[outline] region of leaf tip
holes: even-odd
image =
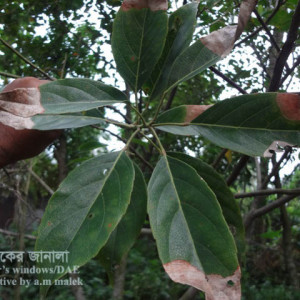
[[[121,8],[123,11],[127,11],[131,9],[139,9],[148,8],[153,11],[163,10],[167,10],[168,6],[168,1],[166,0],[124,0],[124,2],[122,4]]]
[[[202,38],[201,37],[201,41],[204,45],[208,49],[222,58],[226,57],[230,52],[232,49],[235,41],[235,37],[237,28],[236,24],[232,26],[227,26],[216,31],[214,31],[208,35]]]
[[[174,261],[167,263],[163,265],[165,270],[172,280],[179,283],[187,284],[205,292],[206,294],[206,299],[238,300],[241,298],[241,288],[240,283],[241,273],[239,265],[236,270],[231,276],[223,277],[217,274],[211,274],[207,275],[202,271],[193,266],[189,262],[182,260],[174,260]]]

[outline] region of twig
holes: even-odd
[[[152,165],[147,161],[131,146],[129,146],[129,149],[146,165],[147,165],[150,170],[152,170],[154,169]],[[127,143],[126,140],[121,137],[120,136],[105,128],[100,127],[96,125],[92,125],[93,128],[96,128],[104,131],[107,132],[113,136],[117,138],[125,144]]]
[[[278,86],[282,86],[282,85],[285,81],[294,71],[300,64],[300,56],[299,56],[294,64],[286,73],[281,80],[280,85]]]
[[[224,80],[228,83],[233,87],[243,94],[247,94],[247,92],[238,85],[232,80],[225,75],[214,67],[209,67],[209,69]]]
[[[54,79],[50,76],[43,70],[34,64],[29,60],[26,58],[19,52],[15,49],[8,43],[1,38],[0,37],[0,42],[8,48],[18,56],[24,61],[32,67],[37,70],[44,75],[48,79],[53,81]]]
[[[217,166],[223,158],[228,150],[229,149],[223,149],[215,160],[211,165],[215,170]]]
[[[127,116],[122,113],[116,108],[114,106],[108,105],[106,106],[104,106],[104,107],[112,110],[117,113],[124,118],[124,119],[127,124],[131,124],[132,122]]]
[[[270,195],[277,194],[296,195],[300,195],[300,189],[293,189],[289,190],[285,189],[274,189],[270,190],[266,189],[268,190],[262,190],[245,193],[239,193],[235,194],[235,198],[243,198],[259,196]]]
[[[13,236],[18,237],[21,235],[18,233],[2,229],[0,229],[0,233],[4,234],[2,235]],[[24,237],[31,240],[36,240],[37,237],[32,235],[25,234]]]
[[[233,170],[231,174],[227,180],[227,185],[229,186],[233,184],[233,183],[239,175],[240,173],[247,163],[250,157],[246,155],[243,155],[240,159],[239,161]]]
[[[267,67],[266,69],[266,64],[263,60],[263,58],[260,54],[256,47],[253,43],[250,43],[250,45],[254,52],[260,64],[260,65],[268,78],[270,79],[271,76],[270,75],[268,72]]]
[[[198,290],[197,289],[193,287],[189,287],[186,291],[179,299],[180,300],[187,300],[194,299],[197,294],[200,291]]]
[[[261,24],[263,28],[266,32],[270,39],[270,41],[273,46],[277,51],[278,52],[280,52],[280,48],[277,43],[269,29],[264,21],[261,17],[257,10],[256,11],[256,7],[253,12],[254,12],[258,20]]]
[[[66,52],[65,55],[61,71],[60,77],[61,79],[64,78],[66,65],[68,56]]]
[[[45,182],[46,181],[44,181],[30,168],[29,167],[29,171],[32,176],[48,191],[51,196],[52,194],[53,196],[54,192]]]
[[[272,79],[271,80],[269,88],[269,91],[276,91],[279,89],[282,75],[283,69],[291,52],[292,51],[295,44],[296,39],[297,41],[298,32],[300,24],[300,1],[298,1],[298,5],[297,6],[291,22],[290,28],[288,33],[287,38],[277,59],[275,65]],[[290,71],[287,68],[288,72]]]
[[[281,206],[297,197],[298,197],[299,194],[292,194],[294,195],[289,195],[283,196],[272,202],[258,209],[253,210],[249,212],[245,219],[245,226],[246,228],[252,223],[253,219],[260,217]]]
[[[260,27],[250,34],[243,39],[239,42],[235,44],[234,48],[239,46],[256,35],[263,29],[264,29],[263,26],[260,26]],[[268,24],[276,14],[285,1],[278,0],[276,6],[274,10],[271,14],[267,19],[265,22],[265,24]]]
[[[262,188],[265,188],[269,182],[272,177],[277,173],[280,167],[280,166],[284,159],[286,159],[288,155],[289,155],[291,151],[291,147],[287,147],[285,150],[284,154],[283,154],[278,162],[273,166],[272,170],[268,176],[266,178],[262,184]]]
[[[21,76],[16,75],[4,72],[1,72],[0,70],[0,76],[3,76],[9,78],[20,78]]]
[[[164,111],[168,110],[168,108],[169,110],[171,106],[177,91],[178,87],[179,86],[175,86],[171,91],[169,97],[165,106]]]

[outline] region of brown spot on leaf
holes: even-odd
[[[47,223],[47,226],[51,226],[52,224],[49,220]]]
[[[168,6],[168,1],[166,0],[124,0],[122,5],[121,8],[123,11],[127,11],[131,9],[139,9],[148,8],[153,11],[163,10],[167,10]]]
[[[136,57],[135,56],[131,56],[130,60],[134,62],[136,59]]]
[[[110,222],[108,225],[108,228],[111,228],[112,226],[112,224]]]
[[[235,40],[237,40],[240,36],[244,30],[244,29],[248,22],[250,18],[251,14],[255,7],[257,2],[257,0],[245,0],[241,3],[240,8],[240,10],[238,20],[238,25],[235,36]]]
[[[238,22],[237,26],[227,26],[223,28],[213,32],[207,36],[201,39],[202,43],[210,50],[216,54],[223,58],[229,54],[232,49],[235,42],[239,37],[242,33],[246,25],[250,18],[252,12],[256,6],[257,0],[243,0],[240,6],[240,10],[238,18]]]
[[[201,41],[209,50],[223,58],[224,57],[228,55],[232,49],[235,41],[235,37],[237,26],[227,26],[225,27],[213,32],[205,37],[201,38]]]
[[[38,87],[42,84],[49,82],[45,80],[40,80],[33,77],[26,77],[15,80],[6,86],[0,94],[0,168],[15,161],[35,156],[41,152],[48,145],[61,134],[62,131],[55,130],[53,131],[49,131],[27,130],[32,128],[34,124],[30,117],[36,114],[44,112],[44,110],[40,102],[40,93]]]
[[[212,106],[213,105],[186,105],[187,113],[186,111],[186,116],[184,121],[189,123],[201,114],[206,110]]]
[[[225,277],[215,274],[205,274],[203,271],[199,270],[186,261],[182,260],[176,260],[171,262],[164,264],[165,271],[166,271],[173,281],[183,284],[187,284],[205,292],[206,296],[206,300],[240,300],[241,296],[241,288],[240,284],[241,272],[239,266],[233,275]]]
[[[279,107],[284,117],[290,120],[295,121],[300,121],[300,96],[296,94],[286,93],[279,93],[276,98],[277,104]]]

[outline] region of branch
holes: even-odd
[[[2,233],[4,235],[18,237],[20,236],[20,234],[15,232],[10,231],[2,229],[0,229],[0,233]],[[37,237],[32,235],[29,235],[25,234],[24,237],[31,240],[36,240]]]
[[[289,195],[283,196],[272,202],[258,209],[253,210],[248,213],[245,218],[245,226],[246,228],[252,223],[253,219],[260,217],[281,206],[297,197],[299,195],[295,194],[293,195]]]
[[[114,106],[108,105],[106,106],[104,106],[104,107],[112,110],[117,113],[121,116],[123,117],[127,124],[131,124],[132,122],[127,116],[122,113],[116,108]]]
[[[9,78],[20,78],[21,76],[16,75],[4,72],[1,72],[0,70],[0,76],[3,76]]]
[[[268,176],[266,178],[262,184],[262,188],[265,188],[269,182],[272,177],[279,171],[280,166],[284,159],[286,159],[291,152],[291,147],[287,147],[285,150],[284,154],[283,154],[278,162],[273,166],[272,170]]]
[[[37,70],[44,75],[48,79],[53,81],[54,79],[51,77],[43,70],[34,64],[26,58],[19,52],[15,49],[9,44],[1,38],[0,37],[0,42],[13,52],[25,62],[35,69]]]
[[[172,89],[167,102],[165,107],[164,110],[165,111],[169,109],[170,109],[171,106],[177,91],[178,87],[179,86],[176,86]]]
[[[233,184],[233,183],[237,178],[242,170],[246,165],[250,157],[251,156],[243,155],[240,159],[239,161],[233,170],[231,174],[227,180],[227,185],[229,186]]]
[[[215,160],[211,165],[215,170],[217,166],[223,158],[228,150],[229,149],[223,149]]]
[[[240,92],[243,94],[247,94],[247,92],[238,85],[232,80],[225,75],[214,67],[209,67],[209,69],[224,80],[230,85],[235,88]]]
[[[269,29],[264,21],[256,9],[255,7],[254,12],[258,20],[261,24],[263,28],[266,32],[270,39],[270,41],[273,46],[277,51],[278,52],[280,52],[280,48],[277,43]]]
[[[29,171],[32,176],[48,191],[50,195],[53,195],[54,193],[54,191],[48,186],[46,182],[42,179],[30,168],[29,167]]]
[[[275,64],[273,76],[269,87],[269,91],[276,91],[280,88],[280,83],[284,67],[290,54],[294,47],[295,43],[296,39],[297,41],[298,32],[300,24],[300,1],[298,1],[297,7],[293,16],[290,27],[287,37],[286,41],[283,46],[281,52],[280,52]]]
[[[283,77],[280,83],[280,87],[288,77],[293,73],[297,66],[298,67],[300,64],[300,56],[299,56],[294,64],[286,73]]]
[[[147,161],[131,146],[129,146],[129,148],[144,164],[148,166],[149,169],[153,171],[154,169],[152,165]],[[125,144],[127,143],[126,140],[121,137],[120,136],[105,128],[100,127],[96,125],[92,125],[93,128],[98,128],[96,129],[102,130],[106,132],[107,132],[121,141]]]
[[[260,27],[236,44],[235,44],[234,48],[239,46],[256,35],[263,29],[264,29],[263,26],[260,26]],[[274,10],[271,14],[267,19],[265,22],[265,24],[268,24],[276,14],[280,8],[285,2],[285,1],[278,0],[276,6]]]
[[[245,198],[250,197],[261,196],[277,194],[296,195],[300,195],[300,189],[290,189],[292,190],[284,189],[274,189],[270,190],[266,189],[268,190],[262,190],[245,193],[239,193],[235,194],[235,198]]]

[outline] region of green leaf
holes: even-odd
[[[204,45],[200,39],[193,44],[187,48],[179,55],[175,59],[165,72],[165,77],[161,77],[157,83],[153,92],[150,98],[154,98],[161,94],[165,93],[169,91],[180,83],[189,79],[200,73],[220,60],[221,56],[217,55],[206,47]]]
[[[176,158],[186,163],[195,169],[200,177],[207,183],[209,187],[214,193],[221,207],[223,215],[227,223],[231,229],[231,231],[235,239],[240,256],[242,256],[245,250],[245,234],[243,222],[239,207],[231,191],[227,185],[223,177],[210,166],[201,160],[187,155],[182,153],[168,153],[169,156]]]
[[[294,94],[266,93],[262,94],[245,95],[221,101],[201,114],[189,124],[179,124],[173,125],[169,122],[156,125],[159,129],[175,134],[186,135],[201,135],[217,145],[221,147],[226,148],[252,156],[262,156],[269,157],[272,155],[269,151],[279,151],[278,146],[284,146],[289,143],[291,146],[300,145],[300,97]],[[181,107],[178,112],[172,111],[172,115],[178,116],[183,113]],[[169,117],[164,114],[164,121]],[[177,123],[177,119],[174,119],[173,123]]]
[[[131,161],[123,152],[111,153],[107,154],[88,160],[69,174],[51,198],[49,202],[39,228],[35,249],[37,251],[69,251],[68,262],[55,262],[65,269],[55,273],[40,273],[39,280],[47,279],[53,282],[68,272],[66,267],[80,266],[84,264],[97,254],[107,241],[110,235],[120,221],[128,206],[133,186],[134,174],[134,169]],[[41,268],[54,268],[54,264],[45,259],[37,265]],[[41,294],[45,296],[50,286],[48,285],[41,285]]]
[[[147,8],[139,9],[131,9],[124,11],[122,7],[117,14],[113,24],[112,45],[112,49],[119,73],[135,92],[140,89],[143,83],[148,79],[162,52],[167,34],[167,26],[168,19],[165,11],[161,10],[157,11],[153,11]]]
[[[175,281],[191,285],[206,292],[208,298],[215,299],[211,293],[232,293],[231,289],[226,285],[229,280],[233,282],[235,293],[239,293],[239,280],[240,274],[234,240],[224,218],[219,204],[214,194],[205,182],[192,167],[178,160],[164,155],[158,163],[151,177],[148,187],[149,200],[148,209],[152,231],[157,243],[159,255],[169,276]],[[217,286],[212,289],[213,284]],[[239,299],[233,297],[229,299]]]
[[[122,259],[129,251],[135,242],[140,233],[142,227],[146,217],[147,207],[147,187],[142,173],[138,166],[134,163],[135,171],[135,176],[132,194],[131,195],[131,200],[126,213],[116,228],[112,233],[107,243],[100,251],[97,257],[99,258],[100,262],[105,268],[110,278],[111,282],[113,282],[113,275],[116,265],[120,264]]]
[[[174,61],[181,52],[188,47],[192,40],[196,18],[198,3],[191,3],[181,7],[170,16],[169,20],[168,33],[163,53],[152,74],[150,79],[145,87],[145,89],[148,93],[147,89],[152,91],[151,97],[155,98],[161,95],[162,92],[160,83],[163,78],[167,78],[170,74],[170,70]]]
[[[46,130],[62,129],[83,127],[85,126],[99,124],[104,124],[104,120],[98,117],[95,117],[82,114],[74,114],[52,115],[38,115],[31,117],[32,122],[33,120],[34,125],[31,129]]]
[[[84,111],[103,106],[122,102],[127,100],[126,95],[117,89],[104,84],[100,82],[87,79],[64,79],[51,82],[40,87],[41,99],[41,104],[45,110],[44,114],[59,114],[79,112]]]

